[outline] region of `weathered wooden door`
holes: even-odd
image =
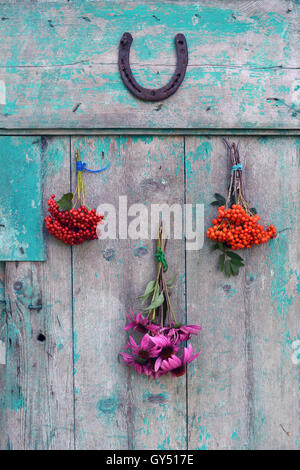
[[[0,449],[294,449],[299,447],[299,366],[300,360],[299,277],[299,136],[300,96],[298,32],[299,1],[185,1],[174,2],[74,2],[0,3],[1,43],[6,45],[0,50],[0,160],[5,169],[0,180],[9,197],[1,199],[0,246]],[[227,279],[218,270],[208,242],[199,252],[186,252],[184,240],[169,241],[167,254],[171,271],[180,273],[174,302],[181,320],[202,325],[204,331],[192,341],[194,348],[202,351],[200,359],[189,367],[187,377],[150,381],[135,374],[118,361],[118,353],[125,343],[125,312],[138,306],[136,299],[154,272],[153,241],[121,239],[91,242],[71,249],[42,232],[42,216],[50,193],[59,196],[74,186],[74,152],[77,147],[91,167],[110,163],[111,169],[100,176],[88,175],[86,181],[90,207],[104,201],[118,206],[119,195],[126,195],[129,203],[204,203],[206,228],[215,212],[209,205],[215,192],[226,193],[228,166],[222,136],[238,142],[245,167],[247,196],[263,217],[278,226],[278,236],[272,243],[246,253],[246,265],[238,277]],[[117,64],[119,38],[127,29],[134,37],[131,59],[132,67],[139,81],[149,87],[164,85],[173,72],[175,61],[173,40],[176,33],[184,32],[189,47],[189,64],[185,80],[176,95],[160,103],[141,102],[130,95],[120,79]]]

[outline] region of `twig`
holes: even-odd
[[[242,172],[241,168],[231,172],[231,176],[229,188],[226,201],[226,210],[230,205],[231,199],[236,204],[240,204],[247,213],[251,214],[248,202],[244,196],[243,191],[243,185]],[[241,164],[239,152],[239,144],[231,143],[224,138],[223,140],[229,151],[229,154],[232,166],[240,165]]]
[[[291,433],[285,430],[282,424],[280,424],[280,426],[287,436],[290,437],[291,435]]]

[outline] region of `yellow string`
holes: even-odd
[[[73,204],[73,208],[75,208],[78,202],[80,206],[81,205],[85,205],[85,189],[84,178],[82,172],[83,171],[78,170],[77,173],[77,182],[73,198],[74,203]],[[81,160],[79,151],[77,148],[75,156],[77,162]]]

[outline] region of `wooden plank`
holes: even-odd
[[[31,2],[1,4],[2,27],[0,34],[5,47],[0,51],[1,79],[5,88],[6,104],[1,104],[0,129],[48,128],[185,128],[189,129],[206,128],[278,128],[299,129],[299,57],[297,31],[300,7],[298,3],[289,4],[276,0],[266,2],[209,0],[198,2],[146,1],[136,2],[128,1],[112,2],[108,10],[106,2],[41,2],[33,10]],[[158,87],[166,83],[175,69],[174,36],[180,31],[186,35],[189,49],[189,64],[186,77],[179,91],[168,100],[161,103],[143,103],[131,96],[120,79],[117,66],[118,44],[123,32],[132,31],[134,38],[131,57],[133,72],[145,86]]]
[[[47,263],[11,262],[6,263],[5,286],[7,305],[7,360],[5,376],[5,387],[2,391],[1,405],[6,411],[5,423],[1,422],[1,448],[24,449],[69,449],[73,447],[74,441],[73,404],[73,369],[71,270],[71,250],[47,235],[48,259]],[[55,190],[61,193],[69,190],[70,184],[69,155],[69,138],[43,138],[40,144],[43,154],[45,166],[44,201],[46,211],[46,201],[51,193]]]
[[[0,195],[0,261],[7,260],[40,261],[45,259],[42,223],[42,193],[40,176],[41,172],[41,139],[33,137],[0,137],[0,163],[1,167],[0,178],[0,184],[3,189]]]
[[[278,237],[265,247],[259,247],[247,255],[247,267],[244,278],[244,294],[248,333],[247,357],[248,376],[250,380],[249,399],[249,447],[257,449],[299,449],[299,358],[295,353],[300,335],[299,262],[300,257],[299,238],[299,169],[300,143],[299,139],[264,138],[250,139],[242,138],[240,144],[246,156],[247,195],[257,209],[265,223],[273,223],[278,229]]]
[[[297,293],[299,248],[296,229],[299,183],[296,175],[299,156],[299,142],[293,138],[237,138],[245,167],[246,191],[251,205],[255,205],[265,223],[274,223],[280,232],[278,238],[265,246],[255,248],[245,254],[246,266],[237,278],[226,279],[216,268],[216,255],[210,252],[208,242],[198,256],[187,252],[187,276],[188,322],[202,322],[203,334],[192,342],[203,351],[200,367],[191,367],[188,384],[189,396],[189,447],[215,449],[297,449],[299,444],[298,411],[299,372],[296,366],[297,359],[294,353],[299,337],[299,297]],[[211,221],[214,211],[208,205],[216,191],[225,194],[229,179],[222,176],[229,171],[229,164],[221,138],[186,138],[187,177],[187,201],[202,201],[206,207],[206,228]]]
[[[107,135],[111,136],[132,135],[149,136],[153,135],[158,136],[178,136],[189,135],[204,136],[217,135],[226,136],[230,135],[263,136],[273,135],[286,136],[300,136],[300,129],[263,129],[259,128],[255,129],[206,129],[198,128],[192,129],[182,128],[174,129],[134,128],[129,129],[127,128],[111,128],[71,129],[64,129],[58,128],[48,129],[44,128],[39,131],[44,136],[57,136],[61,135],[78,136],[102,136]],[[35,129],[1,129],[1,135],[35,135],[38,131]]]
[[[247,413],[246,366],[244,357],[246,334],[244,326],[245,314],[240,306],[242,275],[236,279],[226,279],[223,274],[216,270],[216,254],[210,252],[210,243],[206,241],[200,252],[187,251],[187,313],[188,323],[201,323],[203,330],[197,338],[193,338],[192,343],[196,349],[203,351],[198,362],[189,366],[188,392],[189,396],[188,411],[189,449],[241,449],[247,445]],[[224,145],[219,137],[187,137],[186,142],[186,181],[187,203],[204,203],[205,211],[205,228],[208,226],[216,211],[210,207],[214,192],[225,193],[228,182],[225,176],[228,166]]]
[[[5,263],[4,262],[0,262],[0,301],[4,301],[5,300],[4,283],[5,265]]]
[[[0,262],[0,391],[4,389],[5,385],[5,375],[6,353],[6,326],[5,303],[4,281],[5,269],[5,263]],[[2,397],[0,392],[0,420],[1,428],[6,419],[6,411],[3,405]],[[6,444],[3,432],[0,432],[0,449],[6,448]]]
[[[128,336],[123,330],[126,323],[125,314],[131,306],[137,308],[136,298],[144,289],[147,282],[154,276],[155,266],[153,255],[155,244],[152,240],[109,239],[87,243],[73,249],[74,289],[74,322],[76,373],[75,377],[76,395],[75,413],[76,447],[82,449],[184,449],[186,445],[186,406],[185,377],[174,380],[166,377],[154,382],[138,375],[118,361],[118,355]],[[148,137],[124,137],[116,138],[104,137],[100,138],[72,138],[72,154],[79,147],[83,158],[90,168],[101,167],[109,162],[112,168],[101,175],[86,175],[87,202],[90,207],[96,207],[101,203],[110,203],[119,209],[119,196],[128,196],[128,207],[134,203],[143,203],[149,208],[151,203],[183,203],[183,139],[179,137],[170,138]],[[171,273],[178,271],[180,275],[178,291],[173,300],[179,316],[183,321],[184,313],[184,248],[180,239],[169,243],[167,254]]]
[[[271,244],[247,252],[246,267],[238,278],[228,280],[215,270],[215,256],[210,255],[208,242],[200,253],[187,252],[187,278],[188,322],[201,322],[204,331],[192,341],[196,349],[202,349],[202,357],[189,368],[188,394],[189,400],[189,448],[265,449],[295,449],[299,447],[298,413],[299,361],[299,251],[297,237],[299,180],[297,176],[299,156],[299,139],[291,138],[238,138],[245,167],[247,196],[266,222],[275,222],[280,234]],[[185,448],[185,381],[173,382],[163,379],[155,384],[138,378],[116,361],[118,353],[125,341],[124,314],[154,271],[152,256],[153,241],[114,241],[108,240],[74,248],[74,334],[76,441],[78,448]],[[0,364],[0,448],[72,448],[74,435],[73,419],[71,250],[52,239],[48,240],[48,263],[6,263],[7,321],[3,307],[0,328],[0,340],[5,340],[7,350],[6,365]],[[91,206],[106,202],[118,203],[119,194],[127,194],[129,202],[183,202],[182,138],[123,137],[118,139],[105,137],[73,140],[73,150],[79,145],[87,162],[94,168],[109,161],[113,169],[101,175],[87,175]],[[222,175],[229,166],[221,138],[186,138],[186,178],[187,202],[203,202],[207,208],[215,190],[225,193],[227,182]],[[56,188],[63,194],[69,184],[68,138],[43,140],[46,179],[45,198]],[[168,246],[170,269],[184,274],[183,247],[180,241]],[[184,278],[181,278],[176,304],[184,311]],[[0,262],[0,309],[5,298],[3,286],[4,266]],[[29,306],[35,305],[42,295],[43,310],[32,310]],[[206,227],[215,211],[206,210]],[[38,343],[37,334],[45,333],[46,341]],[[108,327],[104,315],[108,311]]]

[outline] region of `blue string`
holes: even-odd
[[[240,162],[239,164],[233,165],[231,170],[231,174],[235,171],[240,170],[242,171],[243,170],[243,166]]]
[[[110,165],[107,166],[101,169],[97,170],[91,170],[86,168],[86,163],[85,163],[81,161],[76,161],[76,170],[79,171],[85,171],[93,173],[99,173],[103,171],[104,171],[110,167]]]

